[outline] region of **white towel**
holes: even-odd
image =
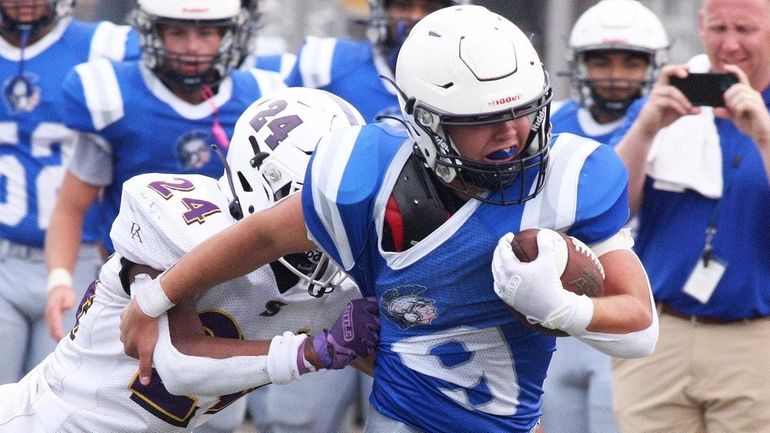
[[[701,114],[684,116],[662,130],[656,135],[647,158],[647,174],[655,180],[654,187],[661,190],[674,191],[694,190],[706,197],[716,199],[722,196],[723,183],[722,170],[722,158],[719,138],[714,121],[713,109],[709,107],[701,107]],[[699,55],[690,60],[690,72],[705,72],[711,69],[706,55]]]

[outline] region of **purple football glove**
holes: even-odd
[[[313,336],[313,348],[326,369],[340,369],[348,365],[357,357],[368,357],[375,348],[379,340],[380,321],[378,315],[378,308],[376,299],[372,297],[349,301],[344,310],[330,330],[326,330]]]

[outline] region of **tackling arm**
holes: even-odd
[[[308,239],[302,212],[300,194],[294,194],[270,208],[247,217],[222,232],[209,238],[180,259],[174,266],[161,276],[161,283],[166,296],[174,303],[190,297],[216,285],[246,274],[287,254],[316,249],[315,245]]]
[[[159,338],[154,350],[155,366],[167,390],[173,394],[182,395],[220,395],[229,394],[271,383],[282,384],[292,382],[302,374],[322,368],[337,369],[343,368],[359,357],[367,357],[371,355],[378,341],[379,324],[376,303],[373,299],[358,299],[349,302],[331,329],[311,337],[286,333],[275,337],[270,341],[249,341],[208,337],[203,331],[203,326],[191,301],[181,303],[159,318]]]
[[[158,336],[158,324],[156,318],[180,301],[216,285],[245,274],[290,253],[305,251],[316,247],[307,237],[299,194],[294,194],[270,208],[247,217],[225,230],[211,237],[194,248],[161,276],[151,281],[151,289],[138,296],[132,296],[132,300],[122,314],[120,328],[125,354],[139,358],[140,382],[146,385],[150,382],[153,352]]]

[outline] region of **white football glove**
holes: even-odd
[[[578,295],[563,288],[560,277],[566,265],[567,247],[561,235],[551,230],[541,229],[537,236],[538,254],[536,259],[527,263],[521,262],[513,252],[511,242],[514,238],[513,233],[508,233],[499,240],[493,256],[492,269],[494,280],[494,288],[497,295],[510,306],[525,316],[529,322],[539,324],[547,328],[561,330],[573,335],[579,335],[585,331],[593,316],[593,301],[585,295]]]

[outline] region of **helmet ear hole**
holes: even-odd
[[[248,181],[241,171],[237,172],[238,180],[240,184],[243,191],[248,192],[253,192],[253,189]]]

